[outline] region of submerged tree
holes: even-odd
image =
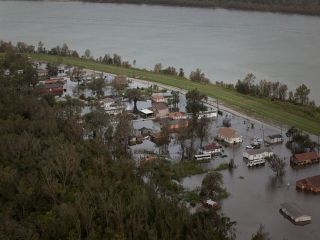
[[[278,156],[276,155],[272,155],[268,160],[270,168],[275,172],[277,177],[279,177],[285,175],[285,169],[286,165],[285,161]]]
[[[133,89],[127,89],[126,94],[126,95],[131,103],[132,100],[134,104],[133,112],[135,113],[138,113],[137,103],[140,99],[141,101],[142,96],[141,91],[140,89],[135,88]]]

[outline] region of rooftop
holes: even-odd
[[[276,134],[268,136],[270,139],[278,138],[282,138],[284,137],[280,134]]]
[[[290,216],[291,217],[295,219],[303,216],[307,216],[303,213],[303,211],[297,204],[293,203],[286,202],[281,204],[281,208],[285,209],[285,210]]]
[[[238,134],[237,136],[236,131],[232,128],[227,127],[223,127],[219,129],[218,134],[228,138],[237,137],[238,137]]]
[[[305,153],[295,154],[294,156],[295,160],[299,161],[303,161],[308,160],[315,159],[319,158],[319,156],[317,152],[307,152]]]
[[[313,176],[308,178],[302,179],[297,181],[297,183],[299,182],[303,182],[308,183],[314,187],[320,187],[320,175],[315,175],[317,176]]]
[[[168,106],[164,103],[160,102],[158,103],[154,103],[152,104],[152,108],[156,109],[157,110],[163,110],[168,109]]]
[[[148,109],[143,109],[139,111],[142,112],[142,113],[147,115],[152,114],[153,114],[153,111],[152,111]]]

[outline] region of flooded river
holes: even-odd
[[[202,69],[212,81],[235,82],[249,72],[255,73],[258,79],[266,79],[286,83],[291,90],[303,82],[311,88],[311,97],[320,103],[320,34],[320,17],[268,13],[174,7],[117,4],[82,3],[78,2],[0,1],[0,39],[32,43],[36,45],[39,40],[43,41],[50,48],[64,42],[83,53],[86,48],[90,49],[95,56],[103,55],[107,52],[119,54],[130,61],[137,60],[137,66],[151,68],[157,63],[161,62],[165,66],[172,65],[178,68],[183,67],[187,73],[198,67]]]

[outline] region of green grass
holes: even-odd
[[[63,63],[99,71],[109,72],[115,74],[126,75],[130,77],[137,77],[141,79],[189,90],[196,88],[204,94],[217,99],[229,107],[241,112],[257,118],[263,121],[268,121],[279,125],[280,123],[289,126],[294,126],[313,134],[320,134],[320,114],[316,112],[315,117],[305,112],[305,108],[288,103],[284,103],[274,102],[269,99],[264,98],[260,98],[244,95],[239,93],[234,90],[230,90],[213,84],[204,84],[193,82],[184,78],[180,78],[175,76],[154,73],[149,71],[138,69],[130,69],[97,63],[93,61],[68,57],[62,57],[40,54],[30,54],[29,56],[36,60],[51,62],[55,62],[59,61]]]

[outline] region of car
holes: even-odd
[[[251,145],[249,145],[245,147],[247,148],[245,149],[253,149],[255,148]]]

